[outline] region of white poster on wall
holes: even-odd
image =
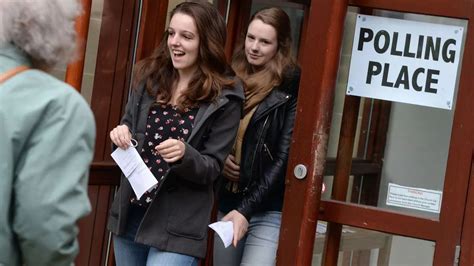
[[[442,195],[442,191],[431,190],[413,187],[402,186],[392,183],[388,183],[388,190],[386,202],[386,205],[394,206],[436,213],[440,213],[441,207]]]
[[[380,17],[357,14],[357,18],[346,94],[364,97],[407,103],[451,110],[453,105],[453,97],[456,84],[457,73],[460,60],[463,31],[462,27]]]

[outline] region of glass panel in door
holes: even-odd
[[[441,209],[443,188],[446,170],[454,114],[456,107],[456,98],[460,69],[457,76],[452,78],[456,80],[453,102],[450,110],[396,102],[392,102],[388,123],[388,129],[386,134],[385,147],[380,151],[383,155],[379,163],[380,170],[378,174],[359,174],[357,178],[352,176],[346,200],[362,204],[366,203],[357,200],[358,196],[354,194],[362,191],[365,182],[375,179],[379,186],[375,191],[370,191],[375,198],[376,207],[398,211],[402,213],[437,219]],[[336,157],[345,95],[346,94],[355,24],[359,10],[351,6],[346,17],[344,37],[338,76],[328,151],[328,157]],[[467,21],[458,19],[375,10],[371,15],[375,16],[395,18],[404,20],[424,22],[456,26],[460,28],[459,34],[463,34],[461,47],[464,47],[465,33],[467,29]],[[364,105],[373,106],[376,100],[368,98],[361,98],[354,152],[354,157],[363,160],[368,158],[367,151],[364,151],[364,142],[369,140],[360,136],[368,136],[367,131],[375,130],[371,124],[364,128],[361,122],[365,117],[370,119],[373,109],[363,109]],[[322,197],[327,199],[331,198],[330,193],[333,180],[329,174],[325,179],[325,184],[328,188]],[[354,161],[353,166],[358,163]]]
[[[411,266],[427,266],[432,265],[435,246],[434,242],[390,234],[359,228],[348,226],[343,226],[340,247],[338,257],[338,266],[369,266],[373,265],[384,266],[388,265]],[[316,239],[314,244],[312,266],[316,266],[323,265],[322,260],[323,252],[326,235],[326,224],[323,220],[318,222]]]

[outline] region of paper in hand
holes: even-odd
[[[144,162],[134,147],[131,146],[125,150],[118,148],[114,151],[111,155],[114,160],[121,169],[124,174],[128,179],[138,199],[140,199],[143,194],[157,184],[158,182]]]
[[[223,242],[226,249],[232,243],[233,237],[233,222],[231,221],[220,221],[211,224],[208,226],[212,229],[217,233]]]

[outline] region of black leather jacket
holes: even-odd
[[[242,155],[241,159],[239,188],[241,192],[233,207],[249,220],[254,213],[265,211],[281,211],[283,203],[284,189],[284,183],[291,140],[295,118],[300,74],[299,68],[295,68],[290,71],[287,71],[282,83],[271,92],[259,105],[251,119],[245,133],[242,146]],[[225,197],[231,193],[226,191],[221,195]]]

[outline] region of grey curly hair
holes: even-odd
[[[74,59],[76,50],[76,34],[74,25],[75,19],[81,12],[81,6],[77,0],[0,0],[0,44],[12,43],[23,51],[30,57],[33,62],[34,66],[51,67],[61,63],[67,63]]]

